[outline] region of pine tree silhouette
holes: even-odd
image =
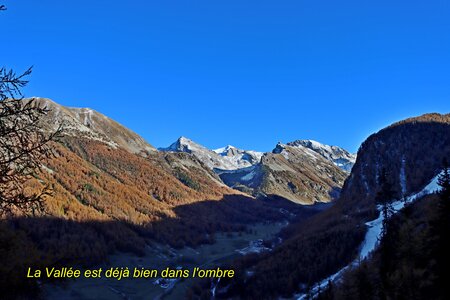
[[[436,244],[435,245],[437,265],[437,284],[441,295],[450,295],[450,288],[446,279],[450,268],[450,172],[448,162],[445,158],[443,164],[443,170],[438,179],[438,184],[441,188],[439,195],[439,201],[437,218],[432,227],[432,231],[435,235]]]
[[[396,225],[390,218],[393,214],[392,201],[394,200],[395,194],[392,183],[389,179],[389,175],[386,169],[383,167],[379,179],[379,190],[376,196],[376,202],[381,205],[381,212],[383,217],[381,234],[380,239],[380,251],[381,257],[380,270],[379,268],[382,287],[382,293],[388,293],[389,289],[389,274],[391,267],[388,262],[394,254],[396,245],[395,230],[393,230]]]

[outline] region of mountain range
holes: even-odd
[[[50,111],[43,126],[51,131],[62,123],[64,139],[71,149],[80,153],[87,154],[85,150],[80,149],[80,141],[89,146],[96,145],[118,151],[123,150],[147,159],[147,162],[156,160],[163,161],[165,165],[170,160],[172,175],[179,176],[180,170],[186,173],[191,173],[193,168],[205,175],[204,181],[211,182],[208,186],[212,189],[224,189],[226,185],[238,193],[245,193],[253,197],[277,197],[303,204],[313,204],[317,202],[329,202],[337,197],[348,173],[355,160],[355,156],[340,147],[325,145],[311,140],[300,140],[290,143],[276,145],[272,152],[265,153],[256,151],[238,149],[230,145],[219,149],[211,150],[185,137],[181,137],[167,148],[155,148],[138,135],[115,121],[89,108],[70,108],[62,106],[48,99],[42,98],[35,98],[36,103],[48,107]]]
[[[183,136],[166,148],[157,149],[131,130],[96,111],[86,108],[68,108],[44,98],[34,98],[37,104],[48,107],[50,111],[41,123],[42,130],[51,131],[63,126],[61,138],[51,144],[55,155],[46,162],[41,171],[33,175],[27,187],[30,194],[50,185],[52,192],[45,200],[45,218],[23,218],[20,213],[6,225],[0,223],[0,236],[10,243],[27,249],[27,259],[41,267],[52,264],[80,262],[87,265],[103,262],[108,254],[118,251],[144,255],[146,247],[156,242],[178,249],[214,243],[216,232],[244,232],[247,225],[281,221],[288,223],[276,241],[263,241],[271,245],[268,253],[238,257],[232,263],[236,270],[236,279],[218,281],[213,289],[219,298],[273,299],[294,297],[307,294],[313,284],[332,277],[357,261],[372,226],[371,221],[379,219],[379,195],[383,188],[381,173],[390,184],[391,201],[423,196],[420,192],[442,171],[442,161],[450,156],[450,114],[428,114],[395,123],[369,136],[361,145],[356,155],[336,146],[330,146],[311,140],[298,140],[286,143],[277,143],[271,152],[260,152],[228,146],[213,151]],[[427,225],[421,219],[433,207],[419,206],[419,216],[410,232],[422,232]],[[9,251],[12,269],[19,270],[26,265]],[[203,289],[194,288],[192,293],[205,292],[210,297],[211,281],[207,281]],[[23,282],[18,280],[11,286],[23,287]],[[330,202],[334,205],[312,205]]]
[[[347,175],[355,161],[356,156],[337,146],[330,146],[309,140],[298,140],[294,142],[285,144],[278,143],[272,151],[267,153],[240,149],[230,145],[219,149],[211,150],[185,137],[181,137],[167,148],[159,148],[160,151],[169,152],[182,152],[189,153],[196,157],[212,170],[230,187],[257,197],[279,197],[303,204],[312,204],[318,202],[328,202],[337,197]]]

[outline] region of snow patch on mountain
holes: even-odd
[[[242,177],[241,178],[242,181],[249,181],[253,179],[257,174],[256,175],[256,170],[252,170],[251,172]]]

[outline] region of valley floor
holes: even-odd
[[[131,271],[135,267],[161,270],[168,267],[175,268],[180,267],[191,270],[195,267],[211,268],[250,252],[265,251],[258,241],[267,240],[275,238],[282,228],[287,225],[287,221],[249,226],[247,232],[237,233],[224,233],[216,234],[216,242],[211,245],[204,245],[194,248],[186,247],[180,250],[176,250],[168,246],[157,244],[147,247],[145,256],[141,257],[126,253],[120,253],[111,256],[108,263],[98,266],[104,269],[112,267],[128,267]],[[99,279],[88,279],[84,278],[58,284],[45,284],[43,295],[45,299],[166,299],[183,299],[187,289],[195,279],[191,278],[179,280],[137,279],[124,279],[120,280],[103,278]]]

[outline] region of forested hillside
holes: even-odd
[[[51,186],[52,194],[45,199],[43,213],[33,216],[17,210],[14,215],[2,220],[0,234],[1,241],[3,254],[9,257],[8,263],[2,266],[1,273],[7,275],[0,282],[2,289],[8,286],[11,291],[27,291],[37,288],[34,280],[24,281],[22,276],[29,266],[36,267],[80,264],[88,265],[107,260],[107,255],[117,251],[131,252],[139,255],[143,254],[146,246],[154,242],[161,242],[177,248],[214,242],[214,232],[244,231],[247,224],[284,218],[277,206],[271,206],[227,187],[211,172],[204,168],[200,162],[190,155],[182,153],[149,153],[145,157],[131,153],[119,147],[113,147],[100,141],[64,136],[59,143],[52,144],[55,156],[46,162],[41,172],[35,174],[33,180],[29,181],[27,190],[31,194],[46,185]]]
[[[372,254],[370,258],[359,266],[351,269],[345,273],[340,281],[330,285],[320,293],[317,299],[321,300],[342,299],[447,299],[450,292],[449,286],[445,279],[450,265],[448,253],[448,241],[450,237],[450,229],[449,225],[450,213],[449,207],[450,203],[449,193],[447,191],[437,195],[426,196],[419,201],[405,208],[388,222],[387,234],[381,241],[379,248]]]

